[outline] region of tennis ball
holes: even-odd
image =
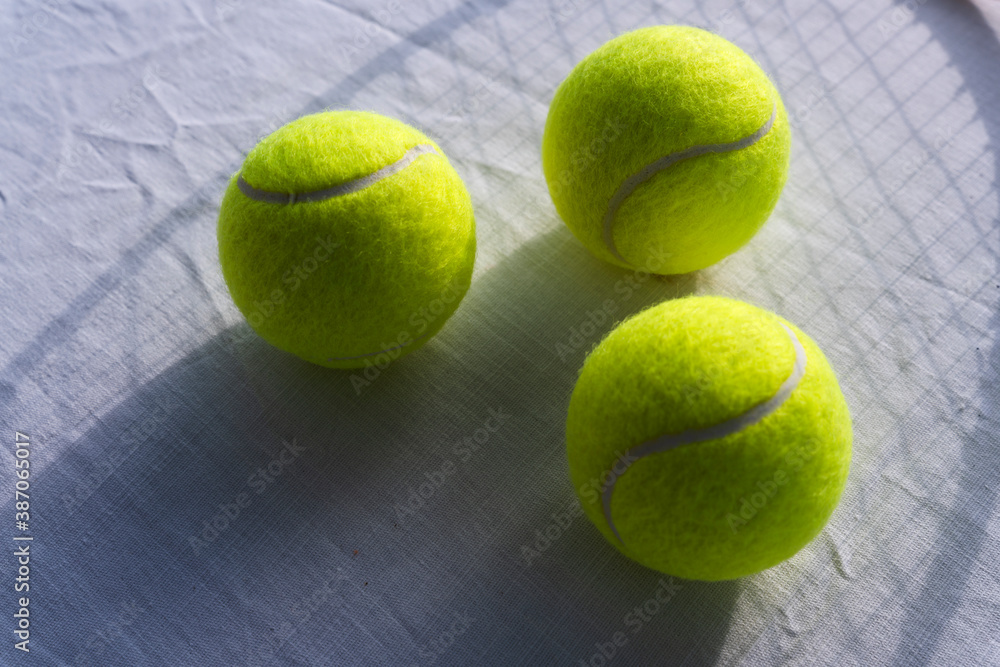
[[[470,285],[476,246],[472,205],[467,190],[439,147],[422,133],[398,121],[371,113],[341,111],[320,113],[299,118],[260,141],[231,180],[222,201],[217,228],[220,264],[232,298],[253,329],[272,345],[323,366],[343,368],[385,364],[424,345],[452,315]]]
[[[549,109],[542,145],[543,169],[556,210],[576,237],[596,256],[619,266],[663,274],[685,273],[709,266],[743,246],[768,219],[786,180],[791,136],[785,109],[777,90],[749,56],[727,40],[700,29],[678,26],[659,26],[636,30],[611,40],[582,60],[559,86]]]
[[[689,297],[657,305],[621,323],[588,355],[571,397],[567,422],[567,449],[571,477],[585,513],[616,548],[643,565],[668,574],[698,580],[725,580],[755,573],[791,557],[818,534],[833,511],[844,488],[850,462],[852,435],[849,411],[830,365],[814,342],[794,326],[776,315],[738,301],[717,297]]]

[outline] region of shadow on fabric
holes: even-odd
[[[925,665],[935,664],[935,649],[955,618],[961,603],[968,600],[966,586],[975,567],[980,566],[979,553],[989,538],[988,522],[995,513],[1000,499],[1000,396],[1000,321],[1000,310],[994,309],[990,323],[994,343],[975,351],[981,374],[968,380],[975,387],[978,401],[966,406],[958,397],[948,393],[950,413],[956,414],[974,409],[974,426],[964,438],[962,446],[962,465],[955,468],[966,472],[952,480],[956,485],[948,502],[954,510],[939,519],[943,529],[928,548],[932,555],[926,567],[921,564],[921,588],[915,599],[904,607],[906,618],[898,624],[905,631],[890,664]],[[917,3],[916,16],[951,57],[950,64],[962,74],[965,85],[960,92],[972,96],[979,111],[976,120],[981,122],[989,138],[994,175],[1000,175],[1000,119],[995,112],[1000,106],[1000,92],[996,87],[996,77],[980,63],[1000,61],[1000,45],[975,8],[966,3],[953,3],[945,10],[965,14],[960,32],[952,28],[959,23],[935,21],[931,8]],[[995,274],[987,286],[1000,293],[1000,256],[996,257]],[[978,506],[979,521],[970,519],[970,506]],[[954,189],[961,191],[957,176],[951,176],[948,181]],[[996,220],[989,233],[1000,234],[1000,220]],[[963,197],[966,207],[965,214],[971,217],[972,211],[967,197]],[[980,33],[979,38],[969,39],[968,30]],[[994,196],[1000,189],[1000,183],[994,181]],[[982,44],[991,44],[988,53],[981,49]]]
[[[137,643],[97,640],[107,621],[94,608],[139,608],[129,622],[138,637],[181,636],[194,624],[188,659],[222,663],[238,655],[243,664],[268,664],[268,656],[287,659],[292,646],[259,631],[283,626],[321,568],[332,568],[345,582],[340,603],[325,606],[315,635],[352,625],[343,610],[369,606],[389,613],[404,636],[391,646],[368,649],[420,652],[420,638],[436,631],[423,619],[459,605],[474,618],[489,619],[472,627],[466,640],[495,648],[497,662],[517,660],[572,663],[593,653],[600,629],[623,626],[631,599],[639,604],[669,595],[671,602],[641,623],[646,638],[681,655],[709,657],[724,636],[736,584],[673,584],[617,555],[583,518],[573,523],[538,562],[526,567],[520,547],[572,494],[565,462],[563,431],[566,407],[582,358],[617,321],[652,304],[694,291],[698,277],[658,278],[620,271],[591,257],[562,226],[527,243],[477,279],[457,315],[427,347],[391,365],[359,390],[350,372],[319,368],[269,346],[243,325],[230,328],[156,377],[106,414],[47,468],[50,520],[59,539],[46,547],[50,560],[73,563],[74,579],[63,586],[64,605],[51,611],[53,627],[77,628],[51,640],[50,649],[63,659],[106,663],[113,656],[141,662],[146,649]],[[416,510],[399,512],[443,456],[453,456],[458,471]],[[466,441],[495,413],[507,415],[501,428],[468,459],[455,456],[451,443]],[[614,310],[601,319],[591,315],[611,300]]]

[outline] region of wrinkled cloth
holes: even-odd
[[[44,665],[983,665],[1000,663],[1000,513],[1000,243],[997,148],[1000,144],[1000,46],[989,22],[967,2],[823,0],[785,5],[760,1],[653,3],[506,0],[432,3],[287,2],[265,7],[239,0],[81,4],[12,2],[2,14],[0,252],[0,413],[6,446],[0,473],[8,538],[30,535],[30,656]],[[757,575],[725,583],[683,582],[646,569],[619,555],[579,511],[567,473],[563,428],[569,396],[585,355],[619,320],[652,304],[689,294],[723,294],[775,311],[807,331],[828,355],[853,413],[855,439],[851,473],[843,498],[826,529],[794,558]],[[272,348],[251,331],[229,297],[218,266],[215,223],[223,187],[260,136],[303,114],[329,108],[371,109],[415,125],[437,141],[471,190],[480,247],[472,287],[455,316],[427,346],[409,357],[353,373],[319,368]],[[794,138],[789,181],[770,221],[743,250],[699,273],[665,279],[619,270],[592,257],[561,223],[549,199],[540,164],[541,137],[552,92],[577,61],[615,34],[657,23],[684,23],[713,29],[752,54],[774,80],[788,108]],[[14,527],[15,431],[30,441],[30,528]],[[1,663],[14,665],[15,556],[7,555]]]

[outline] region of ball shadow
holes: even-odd
[[[459,337],[469,345],[462,352],[490,371],[485,379],[512,415],[510,428],[499,432],[488,453],[468,463],[469,488],[487,489],[487,498],[462,501],[461,490],[455,500],[419,517],[421,527],[433,533],[461,524],[454,532],[472,548],[475,556],[453,597],[479,600],[470,614],[489,620],[477,641],[491,647],[488,664],[592,664],[622,660],[636,663],[712,664],[728,631],[730,614],[740,589],[739,582],[706,583],[672,579],[634,563],[618,553],[583,516],[577,513],[565,455],[564,423],[569,399],[584,357],[619,321],[656,303],[694,293],[700,274],[664,278],[620,270],[593,258],[562,225],[535,238],[478,278],[469,310],[482,312],[482,320],[495,323]],[[415,540],[407,546],[426,558],[436,545]]]
[[[313,366],[268,346],[243,324],[230,328],[167,369],[116,406],[46,468],[43,512],[55,540],[46,546],[46,559],[74,562],[74,580],[59,583],[65,602],[48,611],[50,626],[77,629],[48,639],[53,656],[97,664],[136,664],[152,649],[169,647],[178,662],[277,664],[296,661],[334,640],[372,662],[416,659],[459,611],[474,619],[462,640],[484,650],[484,661],[571,664],[590,656],[608,628],[624,626],[627,611],[654,598],[662,577],[617,555],[582,517],[564,525],[539,558],[528,564],[521,550],[573,497],[564,456],[563,427],[568,399],[583,357],[619,320],[651,304],[694,291],[697,275],[665,279],[618,270],[594,259],[561,227],[538,236],[477,277],[463,305],[439,335],[420,351],[384,367],[342,372]],[[737,585],[682,583],[619,651],[643,654],[668,646],[679,655],[709,659],[722,638]],[[95,609],[132,604],[129,632],[137,641],[105,641],[108,620]],[[326,602],[306,619],[288,619],[332,572],[336,573],[338,603]],[[351,620],[359,608],[371,610],[371,627],[361,628]],[[178,655],[168,636],[187,636],[190,655]]]

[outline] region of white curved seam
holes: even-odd
[[[363,177],[321,190],[303,193],[290,193],[269,191],[257,188],[249,184],[240,173],[237,179],[237,184],[241,192],[250,199],[267,203],[284,204],[290,204],[320,201],[355,192],[368,187],[404,169],[420,155],[437,152],[434,146],[426,144],[415,146],[407,151],[399,160],[383,167],[372,173]]]
[[[711,153],[725,153],[746,148],[756,143],[769,133],[776,118],[776,102],[769,119],[753,134],[733,142],[695,146],[672,153],[658,159],[623,181],[610,200],[603,220],[603,240],[605,245],[615,258],[622,262],[628,264],[616,247],[613,236],[613,220],[618,210],[635,189],[661,171],[683,160]]]
[[[736,433],[757,423],[777,410],[788,398],[797,387],[805,373],[807,356],[804,349],[792,330],[784,324],[779,322],[788,335],[795,351],[795,358],[792,372],[771,398],[730,419],[711,426],[662,436],[633,447],[615,461],[606,474],[608,481],[602,490],[601,496],[603,513],[607,523],[619,542],[624,543],[614,523],[611,513],[611,501],[616,483],[628,471],[629,467],[641,459],[654,454],[665,452],[683,445],[722,438]],[[615,474],[614,470],[620,462],[625,464],[625,470],[619,475]]]
[[[286,193],[269,191],[257,188],[246,182],[241,173],[237,179],[237,185],[241,192],[250,199],[270,203],[292,205],[290,204],[321,201],[361,190],[397,173],[408,166],[420,155],[439,152],[432,144],[416,145],[407,151],[400,159],[366,176],[321,190],[303,193]],[[326,361],[349,361],[377,355],[403,348],[420,341],[424,335],[409,342],[374,352],[348,357],[329,357]]]

